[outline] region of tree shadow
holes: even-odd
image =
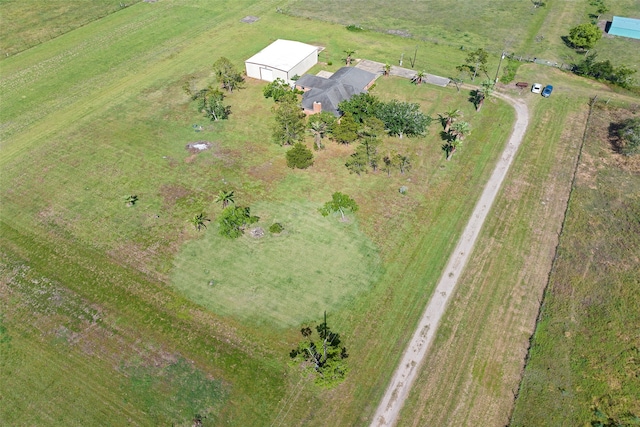
[[[621,154],[624,144],[622,139],[619,135],[620,130],[624,128],[625,124],[621,123],[611,122],[608,128],[608,140],[611,145],[613,150],[617,153]]]
[[[564,35],[560,37],[566,46],[572,49],[575,49],[575,47],[567,35]]]

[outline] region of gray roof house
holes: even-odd
[[[354,95],[365,92],[373,83],[377,76],[374,74],[355,67],[342,67],[328,78],[311,75],[304,75],[296,81],[297,88],[305,92],[302,99],[302,106],[306,113],[311,114],[317,113],[321,111],[327,111],[333,114],[337,117],[341,115],[338,109],[338,104],[343,101],[349,99]]]

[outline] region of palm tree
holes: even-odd
[[[470,126],[468,122],[455,122],[448,131],[454,135],[455,139],[460,141],[464,140],[465,136],[469,135],[471,131]]]
[[[413,77],[412,81],[417,85],[422,84],[424,81],[427,75],[425,71],[424,70],[419,72]]]
[[[199,231],[203,228],[207,228],[205,222],[210,222],[210,219],[206,218],[205,214],[204,213],[200,213],[196,215],[189,221],[193,224],[197,231]]]
[[[389,76],[390,74],[391,68],[391,64],[387,63],[386,63],[383,68],[383,75],[385,76]]]
[[[443,115],[438,115],[444,128],[444,132],[448,132],[452,124],[459,118],[463,116],[461,110],[453,108],[447,111]]]
[[[446,160],[449,161],[453,155],[457,148],[461,143],[462,142],[454,137],[451,138],[446,140],[445,144],[441,147],[445,152],[447,156]]]
[[[485,99],[485,95],[483,91],[480,89],[476,89],[471,92],[471,95],[469,99],[474,105],[476,109],[476,111],[479,111],[483,104]]]
[[[323,148],[322,139],[325,135],[328,129],[328,124],[320,120],[313,120],[309,122],[309,130],[314,137],[314,144],[315,148],[319,150]]]
[[[345,62],[347,66],[350,66],[352,61],[352,57],[351,57],[356,51],[354,50],[348,49],[343,51],[347,54],[347,57],[345,58]]]
[[[234,203],[234,191],[229,191],[221,190],[218,195],[215,201],[217,202],[221,202],[222,203],[222,207],[223,209],[227,207],[230,203]]]
[[[411,168],[411,165],[409,156],[401,154],[397,154],[397,164],[400,170],[401,174],[403,174]]]

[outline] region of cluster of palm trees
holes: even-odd
[[[235,203],[234,196],[234,191],[230,190],[221,190],[218,195],[215,201],[217,203],[221,203],[223,209],[227,207],[230,203]],[[198,231],[202,230],[203,228],[206,229],[206,223],[211,221],[206,215],[205,213],[198,213],[189,221],[194,227]]]
[[[439,115],[440,120],[444,128],[441,135],[445,143],[442,147],[447,156],[447,160],[450,160],[453,155],[466,136],[470,134],[471,131],[469,122],[458,121],[462,116],[462,112],[458,109],[451,109],[442,114]]]

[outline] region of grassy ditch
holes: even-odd
[[[638,352],[640,341],[636,329],[628,327],[640,323],[638,259],[640,248],[638,211],[640,186],[638,158],[625,158],[614,152],[611,141],[610,125],[634,114],[627,109],[599,102],[594,109],[577,174],[554,267],[545,297],[512,421],[513,426],[578,425],[597,422],[631,425],[638,422],[640,395]]]

